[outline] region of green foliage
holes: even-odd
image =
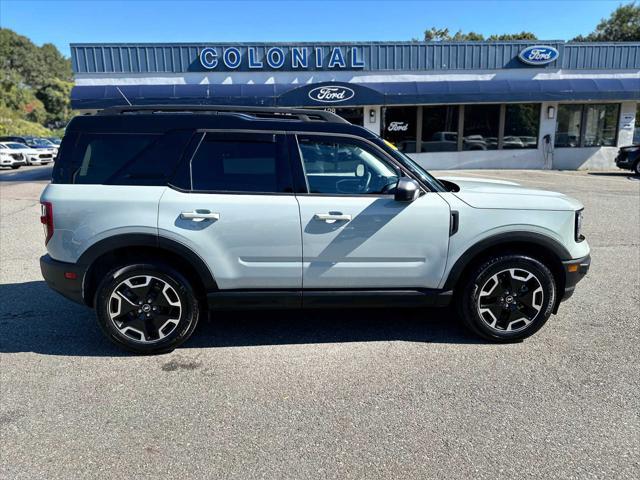
[[[62,56],[54,45],[48,43],[39,48],[27,38],[8,29],[0,28],[0,133],[9,134],[50,135],[50,128],[60,128],[71,118],[70,95],[73,78],[70,60]]]
[[[452,41],[456,42],[471,41],[484,41],[485,39],[484,35],[473,31],[465,33],[460,30],[451,36],[449,28],[443,28],[441,29],[433,27],[424,32],[424,41]],[[536,40],[537,38],[532,32],[523,32],[512,34],[492,35],[485,40],[492,41],[528,40]],[[413,41],[417,41],[415,38]]]
[[[40,124],[26,119],[16,112],[3,106],[0,106],[0,135],[16,135],[41,136],[52,136],[51,131]]]
[[[606,19],[602,19],[593,32],[585,36],[581,35],[571,41],[579,42],[640,41],[640,5],[635,0],[625,5],[621,5]],[[465,33],[460,30],[452,35],[448,28],[440,28],[432,27],[424,32],[424,41],[502,41],[525,40],[538,40],[537,36],[531,32],[523,31],[519,33],[494,35],[485,38],[482,34],[474,32]],[[415,37],[412,41],[418,41]]]
[[[602,19],[593,32],[585,36],[580,35],[572,40],[577,42],[600,41],[640,41],[640,6],[634,1],[626,5],[621,5],[612,13],[608,19]]]
[[[538,40],[537,36],[531,32],[522,31],[521,33],[510,34],[492,35],[487,38],[488,41],[502,41],[525,40]]]

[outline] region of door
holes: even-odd
[[[182,191],[168,187],[159,204],[159,234],[185,244],[201,257],[209,267],[220,289],[301,289],[301,248],[299,208],[292,189],[291,171],[286,152],[286,143],[283,135],[266,133],[208,132],[204,136],[190,162],[190,190]]]
[[[308,192],[297,196],[300,207],[303,248],[303,285],[304,289],[417,288],[437,288],[443,275],[447,257],[450,215],[448,205],[436,192],[426,192],[414,202],[399,202],[394,200],[393,189],[401,173],[397,166],[377,147],[364,141],[349,137],[314,135],[297,135],[297,141]]]

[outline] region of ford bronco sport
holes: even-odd
[[[73,119],[67,128],[52,177],[40,200],[48,254],[41,258],[41,270],[48,284],[66,297],[95,309],[101,330],[115,343],[137,353],[167,352],[188,339],[202,315],[231,308],[410,307],[452,305],[469,329],[488,340],[508,342],[523,339],[540,329],[586,273],[590,265],[589,247],[581,233],[583,205],[560,193],[529,189],[510,182],[448,178],[437,180],[393,146],[366,129],[352,125],[330,112],[298,109],[236,107],[148,106],[144,107],[116,107]]]

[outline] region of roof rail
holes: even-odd
[[[184,105],[145,105],[143,106],[116,106],[106,108],[97,112],[97,115],[111,115],[145,113],[195,113],[199,112],[206,113],[237,113],[253,117],[256,119],[273,119],[296,120],[311,122],[317,121],[335,123],[350,123],[336,114],[328,111],[322,110],[303,109],[280,107],[258,107],[236,106]]]

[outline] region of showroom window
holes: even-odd
[[[540,111],[540,104],[510,104],[505,106],[505,116],[504,135],[502,143],[502,148],[507,149],[537,148],[539,127]]]
[[[457,150],[459,106],[455,105],[453,106],[428,106],[422,107],[422,123],[421,152],[453,151]]]
[[[468,105],[464,108],[463,150],[492,150],[498,148],[498,142],[500,118],[500,105]]]
[[[586,124],[585,128],[584,143],[584,147],[603,146],[616,146],[617,127],[619,114],[619,104],[597,104],[595,105],[585,105],[585,111],[584,115]]]
[[[416,153],[417,125],[417,121],[418,107],[386,107],[384,113],[383,138],[396,145],[399,150],[406,153]]]
[[[560,104],[558,108],[555,142],[555,147],[580,147],[617,146],[617,130],[620,106],[619,104]]]
[[[403,107],[387,107],[384,112],[384,121],[383,138],[393,143],[404,153],[417,153],[488,150],[503,149],[537,149],[541,108],[540,104],[493,104],[477,105],[454,105]]]
[[[583,105],[577,104],[569,104],[567,105],[559,105],[558,110],[555,140],[555,147],[578,147],[581,143],[581,135],[582,117]]]

